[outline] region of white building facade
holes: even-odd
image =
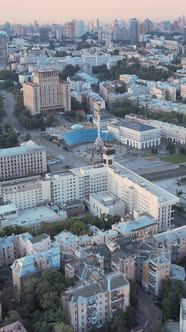
[[[123,144],[132,147],[139,149],[143,149],[152,147],[160,145],[160,129],[133,121],[119,121],[121,122],[114,123],[107,126],[107,128],[113,135],[113,136]]]

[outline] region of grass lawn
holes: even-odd
[[[186,155],[184,154],[178,154],[180,155],[175,154],[171,154],[169,155],[165,155],[160,157],[160,160],[168,162],[177,163],[181,163],[186,162]]]

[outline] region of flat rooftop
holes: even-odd
[[[39,222],[48,220],[53,218],[55,219],[57,215],[55,211],[54,211],[50,208],[46,206],[41,206],[35,208],[27,209],[19,211],[19,215],[16,217],[12,219],[6,221],[6,223],[4,226],[16,225],[29,226],[29,224],[35,223],[39,223]]]
[[[33,151],[44,151],[46,150],[42,147],[38,145],[31,141],[27,142],[26,143],[28,144],[24,144],[18,147],[7,148],[5,149],[0,149],[0,158],[3,157],[15,155],[25,154],[29,153]]]
[[[155,219],[149,216],[144,216],[146,215],[139,217],[138,219],[129,221],[121,222],[112,226],[114,230],[118,231],[119,233],[128,235],[129,234],[139,229],[144,229],[142,228],[148,227],[155,224]]]
[[[125,127],[136,131],[140,131],[141,132],[150,130],[155,129],[156,129],[156,128],[149,125],[143,124],[138,122],[132,121],[126,121],[122,120],[124,121],[118,121],[118,122],[114,124],[114,126],[121,127]]]
[[[111,193],[106,192],[102,192],[100,193],[92,193],[91,196],[95,199],[101,203],[106,206],[114,205],[116,201],[120,201],[115,197],[110,194]]]
[[[186,224],[185,226],[179,227],[172,230],[168,230],[165,232],[158,234],[154,235],[154,239],[159,242],[169,241],[173,241],[172,242],[179,240],[177,239],[185,238],[186,236]]]
[[[169,193],[165,190],[161,188],[153,183],[149,181],[137,174],[127,168],[116,162],[113,163],[112,169],[115,173],[123,177],[125,177],[127,178],[136,184],[137,184],[148,191],[154,195],[158,197],[158,202],[161,203],[174,200],[176,205],[177,202],[179,202],[179,198]]]

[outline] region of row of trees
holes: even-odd
[[[80,219],[74,217],[68,218],[65,220],[53,222],[52,223],[42,222],[41,223],[39,227],[35,233],[33,231],[33,235],[39,235],[45,233],[51,236],[52,238],[59,233],[65,230],[72,232],[73,234],[80,235],[89,234],[89,227],[90,225],[94,225],[100,228],[101,229],[107,230],[111,228],[111,225],[115,223],[120,221],[120,217],[118,216],[111,217],[110,215],[105,215],[103,214],[100,218],[89,215],[85,216],[84,218]],[[15,234],[19,234],[30,231],[29,230],[29,229],[25,227],[16,225],[17,226],[7,226],[0,230],[0,237],[11,236],[9,235]]]
[[[140,78],[146,80],[161,81],[166,80],[175,73],[172,70],[158,69],[154,66],[145,67],[141,65],[138,59],[132,59],[130,63],[125,59],[121,60],[119,60],[115,66],[111,67],[110,71],[105,64],[104,65],[97,67],[93,67],[93,73],[97,75],[100,81],[107,80],[114,80],[118,79],[121,74],[128,74],[132,75],[134,74],[138,76]]]
[[[17,133],[14,130],[10,125],[5,125],[4,128],[0,124],[0,148],[7,148],[16,146],[18,143]]]
[[[11,80],[15,82],[18,82],[18,75],[15,71],[9,70],[1,70],[0,73],[0,80]]]
[[[177,112],[173,111],[169,112],[157,111],[152,111],[148,109],[148,104],[146,108],[139,107],[138,103],[132,103],[132,102],[128,100],[124,100],[124,101],[117,102],[114,106],[110,111],[113,114],[120,117],[125,117],[125,115],[130,114],[135,114],[144,116],[152,119],[170,123],[183,126],[186,127],[186,116],[182,113]]]
[[[51,236],[52,238],[59,233],[65,230],[72,232],[73,234],[80,235],[88,234],[89,232],[88,226],[82,221],[80,219],[74,218],[67,218],[66,220],[54,222],[52,223],[42,222],[36,233],[36,235],[42,234],[45,233]]]
[[[63,71],[59,73],[59,77],[61,80],[65,80],[68,78],[66,77],[71,77],[75,75],[80,69],[79,65],[74,66],[70,64],[66,66]]]

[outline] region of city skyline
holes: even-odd
[[[41,23],[61,23],[73,19],[73,18],[87,20],[94,20],[97,18],[104,22],[108,22],[116,18],[121,19],[127,19],[131,17],[136,17],[140,19],[143,19],[147,17],[157,20],[166,19],[171,19],[186,14],[186,5],[184,0],[179,0],[175,2],[168,0],[153,2],[146,0],[141,0],[139,6],[139,1],[135,0],[131,0],[129,4],[125,5],[122,0],[109,1],[103,0],[100,6],[100,0],[89,1],[88,6],[86,0],[80,0],[76,3],[75,0],[65,0],[61,3],[57,0],[51,2],[47,2],[47,6],[45,0],[40,0],[39,4],[34,0],[29,3],[22,0],[14,1],[16,0],[2,0],[1,4],[0,21],[1,24],[8,20],[12,23],[28,23],[34,20],[37,20]],[[14,14],[14,7],[19,9],[16,13],[16,18]]]

